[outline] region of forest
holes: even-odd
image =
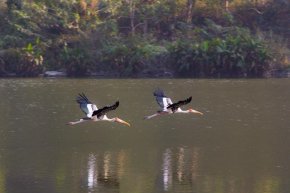
[[[247,77],[251,78],[268,77],[277,72],[287,72],[290,67],[290,4],[288,0],[1,0],[0,8],[0,77],[34,77],[45,75],[45,71],[58,71],[69,77],[85,77],[89,76],[117,78],[159,78],[163,77],[186,78],[236,78]]]

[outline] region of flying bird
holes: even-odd
[[[111,111],[116,109],[119,105],[119,101],[115,102],[115,104],[98,109],[96,105],[89,101],[89,100],[84,93],[82,93],[76,98],[76,102],[80,105],[80,109],[85,113],[86,117],[82,118],[81,119],[77,121],[73,121],[68,123],[69,125],[73,125],[87,121],[102,121],[115,122],[124,124],[128,126],[130,126],[131,125],[127,122],[117,117],[112,118],[108,118],[106,114]]]
[[[159,89],[156,89],[153,94],[155,97],[158,104],[161,108],[161,110],[159,110],[154,114],[147,116],[144,117],[144,119],[150,119],[157,116],[162,115],[178,113],[191,113],[203,115],[203,113],[193,109],[183,110],[179,107],[186,105],[191,102],[192,98],[193,97],[190,97],[184,100],[181,100],[175,103],[173,103],[171,99],[164,94],[163,90]]]

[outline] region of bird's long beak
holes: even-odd
[[[130,123],[127,122],[119,118],[114,119],[117,121],[115,122],[121,123],[130,127]]]
[[[203,115],[203,113],[193,109],[189,109],[189,110],[191,113]]]

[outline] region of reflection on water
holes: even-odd
[[[162,169],[163,175],[163,189],[165,192],[170,191],[177,188],[177,186],[181,184],[184,186],[185,184],[189,184],[190,185],[189,189],[193,190],[194,189],[193,185],[198,175],[198,165],[199,153],[198,148],[193,148],[192,150],[184,148],[185,147],[178,147],[175,153],[173,149],[168,148],[164,150],[163,157]]]
[[[193,184],[197,176],[198,166],[198,149],[194,148],[192,152],[190,150],[186,150],[184,147],[180,147],[178,148],[177,149],[177,154],[175,157],[173,150],[172,150],[168,148],[164,150],[163,157],[162,169],[163,175],[163,190],[167,192],[173,189],[173,183],[180,184],[188,182]],[[175,178],[177,181],[176,183],[174,180]],[[185,157],[189,158],[185,160]]]
[[[166,149],[164,153],[163,154],[163,168],[162,166],[163,174],[163,180],[164,190],[167,191],[171,188],[172,182],[172,161],[171,154],[172,154],[170,149]]]
[[[177,167],[177,171],[178,181],[181,182],[182,182],[184,174],[184,148],[179,148],[178,151],[178,158]]]
[[[101,154],[97,154],[89,153],[87,159],[87,171],[86,175],[87,181],[88,192],[96,192],[100,191],[104,189],[104,187],[109,188],[118,192],[120,188],[120,183],[127,176],[123,174],[129,168],[124,168],[129,164],[124,162],[129,160],[129,153],[124,150],[117,152],[111,152],[107,151]],[[161,178],[163,190],[165,192],[169,192],[171,191],[180,185],[193,184],[196,177],[197,177],[198,164],[198,151],[195,147],[193,151],[192,151],[183,147],[173,148],[175,149],[166,148],[161,155],[162,155],[162,161],[161,166],[156,167],[162,169],[159,171],[163,175],[157,175]],[[193,187],[191,186],[188,188],[193,189]],[[155,179],[158,181],[160,179]]]
[[[49,79],[6,79],[0,81],[0,193],[169,193],[290,193],[290,187],[290,121],[289,117],[290,107],[290,80],[139,80]],[[102,123],[83,124],[76,127],[69,127],[64,124],[81,114],[73,96],[80,92],[85,92],[95,103],[108,104],[119,99],[120,105],[116,111],[110,112],[112,116],[118,115],[132,123],[132,128],[122,127],[116,124]],[[192,106],[205,112],[204,116],[175,115],[161,117],[147,122],[141,118],[157,109],[152,92],[156,87],[162,88],[174,99],[193,96]]]
[[[89,154],[88,161],[88,188],[90,189],[94,189],[97,185],[97,179],[98,173],[97,169],[95,169],[97,163],[96,162],[96,158],[93,154]]]
[[[108,151],[101,153],[89,153],[87,159],[87,171],[80,171],[81,175],[86,175],[81,177],[88,179],[87,180],[87,184],[88,190],[89,193],[92,192],[100,191],[100,192],[104,191],[104,188],[109,188],[117,191],[119,188],[120,180],[122,177],[125,168],[124,167],[125,165],[124,161],[126,158],[126,154],[124,150],[122,150],[118,152],[112,152]]]

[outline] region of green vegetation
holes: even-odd
[[[290,2],[282,0],[260,0],[174,0],[74,0],[8,0],[0,5],[0,76],[37,76],[47,70],[63,70],[70,76],[84,76],[94,74],[115,77],[160,77],[164,76],[185,77],[262,77],[268,72],[289,68],[289,24]]]

